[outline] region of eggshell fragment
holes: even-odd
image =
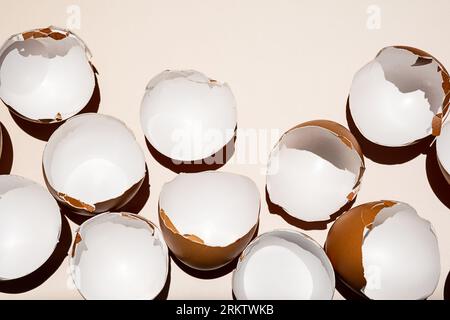
[[[137,192],[145,176],[145,161],[143,153],[136,140],[134,135],[123,122],[110,116],[86,113],[75,117],[67,121],[52,134],[45,148],[43,156],[43,167],[45,180],[50,191],[57,200],[82,214],[89,214],[105,212],[113,208],[119,208],[128,202]]]
[[[33,122],[44,123],[58,122],[70,118],[82,110],[88,103],[94,91],[95,85],[95,72],[90,60],[91,55],[82,40],[70,31],[54,27],[39,29],[14,35],[8,39],[0,50],[0,97],[7,106],[20,117]]]
[[[86,221],[80,226],[75,238],[70,259],[71,274],[75,284],[82,296],[86,299],[115,299],[153,299],[158,295],[165,285],[169,269],[169,262],[168,249],[158,228],[151,222],[134,214],[124,213],[104,213]]]
[[[238,300],[276,300],[280,299],[299,300],[328,300],[333,298],[335,284],[334,271],[328,258],[322,248],[311,238],[299,232],[290,230],[275,230],[261,235],[252,241],[240,256],[238,264],[233,274],[233,293]]]
[[[236,101],[228,85],[209,78],[202,73],[192,70],[166,70],[152,79],[147,86],[141,105],[141,124],[145,135],[151,145],[160,153],[178,163],[185,162],[199,162],[210,157],[224,148],[234,137],[237,124],[236,115]]]
[[[197,173],[181,174],[163,186],[159,199],[159,216],[161,229],[168,246],[178,259],[190,267],[201,270],[211,270],[223,266],[238,256],[251,240],[257,228],[259,218],[260,202],[260,195],[254,182],[248,178],[240,175],[230,173],[211,171]]]
[[[365,167],[362,152],[356,140],[348,130],[335,122],[324,120],[317,120],[304,123],[295,127],[284,134],[270,155],[269,159],[266,185],[269,198],[271,202],[283,208],[286,213],[299,220],[310,222],[326,221],[341,208],[355,198],[360,186]]]
[[[50,258],[59,241],[62,223],[61,216],[57,203],[45,189],[33,181],[15,175],[0,175],[0,280],[11,280],[20,278],[30,274],[38,269]]]
[[[371,299],[425,299],[433,293],[438,283],[440,274],[440,259],[437,239],[430,222],[420,217],[412,207],[404,203],[391,201],[379,201],[361,205],[342,215],[333,225],[328,234],[325,249],[337,274],[347,285]]]
[[[436,140],[436,149],[438,161],[439,165],[444,176],[448,183],[450,184],[450,122],[447,122],[443,127],[441,133]]]
[[[443,118],[448,112],[450,81],[448,73],[443,65],[436,59],[427,53],[416,48],[395,46],[382,49],[374,59],[355,74],[349,96],[349,107],[355,124],[364,137],[376,144],[389,147],[400,147],[413,144],[430,135],[439,135]]]

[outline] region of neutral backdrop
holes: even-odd
[[[330,119],[346,125],[345,105],[353,74],[373,57],[383,46],[401,44],[420,48],[438,57],[444,65],[450,65],[450,43],[446,36],[449,26],[450,1],[446,0],[389,0],[315,1],[295,0],[189,0],[139,1],[105,0],[99,1],[1,0],[0,5],[0,41],[6,40],[10,35],[37,27],[73,25],[73,4],[80,9],[80,29],[73,29],[87,44],[93,55],[92,61],[98,70],[101,99],[99,112],[120,118],[133,130],[146,155],[151,187],[149,198],[140,214],[157,223],[157,198],[162,185],[176,175],[156,162],[147,150],[139,119],[140,102],[149,79],[164,69],[196,69],[231,86],[238,103],[238,124],[240,128],[260,130],[263,134],[273,129],[282,132],[304,121],[321,118]],[[367,169],[356,204],[382,199],[394,199],[409,203],[434,225],[439,240],[442,270],[440,283],[432,298],[442,299],[445,280],[450,269],[450,211],[437,197],[430,186],[425,170],[426,156],[422,155],[402,165],[382,165],[366,159]],[[6,107],[0,107],[0,119],[10,135],[14,152],[11,172],[44,183],[41,170],[41,156],[45,143],[26,133],[14,122]],[[212,279],[199,279],[183,271],[172,261],[169,299],[231,299],[231,273]],[[20,294],[0,293],[0,299],[82,299],[71,283],[67,258],[56,272],[41,286]],[[262,138],[257,147],[262,155],[259,163],[228,163],[221,170],[249,175],[257,184],[264,200],[264,163],[273,143]],[[277,228],[294,228],[278,216],[269,213],[266,202],[262,201],[260,233]],[[323,245],[328,231],[305,231]],[[78,225],[70,222],[73,232]],[[337,291],[334,298],[343,299]]]

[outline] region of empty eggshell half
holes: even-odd
[[[378,201],[361,205],[352,209],[340,217],[333,225],[328,234],[325,250],[331,261],[336,273],[349,287],[371,299],[409,300],[420,299],[425,299],[433,293],[438,283],[440,275],[440,258],[437,238],[430,222],[420,217],[412,207],[404,203],[393,201]]]
[[[450,184],[450,122],[446,122],[442,128],[441,134],[437,137],[436,144],[436,149],[438,161],[439,165],[444,176],[448,183]]]
[[[299,232],[291,230],[276,230],[259,236],[249,244],[240,257],[232,278],[233,292],[237,300],[329,300],[333,297],[335,286],[335,278],[332,266],[324,251],[319,244],[309,237]]]
[[[45,180],[50,191],[55,198],[75,211],[86,214],[100,213],[123,206],[135,195],[143,181],[146,172],[144,155],[131,130],[121,121],[113,117],[99,114],[88,113],[74,117],[66,122],[53,133],[44,149],[43,160],[43,168]]]
[[[354,199],[359,189],[364,170],[364,159],[360,147],[350,131],[337,123],[325,120],[316,120],[301,124],[286,132],[281,138],[270,155],[268,165],[266,184],[267,192],[271,202],[279,206],[289,215],[302,221],[310,222],[327,221],[346,204]]]
[[[184,162],[199,161],[210,157],[224,148],[234,137],[237,124],[236,116],[236,101],[228,85],[209,78],[202,73],[192,70],[166,70],[153,78],[146,87],[146,91],[141,104],[141,124],[145,135],[149,142],[159,153],[175,161]]]
[[[59,241],[62,224],[60,211],[56,202],[46,189],[34,182],[18,176],[10,175],[0,175],[0,280],[11,280],[20,278],[30,274],[43,265],[53,253]]]
[[[161,229],[167,244],[176,257],[190,267],[201,270],[209,270],[218,268],[225,265],[238,256],[251,240],[256,231],[259,219],[260,197],[258,190],[254,182],[245,176],[230,173],[211,171],[181,174],[163,186],[159,199],[159,216]]]
[[[168,275],[169,267],[168,249],[158,228],[148,220],[130,213],[111,213],[107,212],[91,218],[82,224],[76,234],[70,258],[70,267],[73,280],[81,295],[86,299],[91,300],[106,299],[110,300],[123,299],[133,299],[146,300],[155,298],[164,287]]]
[[[450,83],[449,76],[444,66],[437,60],[426,52],[414,48],[396,46],[382,49],[374,59],[355,74],[349,96],[349,107],[356,126],[363,136],[375,144],[390,147],[400,147],[412,144],[432,134],[436,136],[439,135],[443,118],[448,110]]]
[[[4,103],[15,113],[21,117],[32,122],[49,123],[61,121],[70,118],[82,110],[88,103],[94,91],[95,85],[95,78],[94,69],[90,62],[90,53],[82,40],[70,31],[54,27],[42,28],[18,34],[9,38],[0,50],[0,96]]]

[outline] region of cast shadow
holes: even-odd
[[[278,205],[273,203],[270,199],[266,185],[265,192],[265,196],[268,209],[270,213],[278,215],[289,224],[301,229],[306,230],[323,230],[327,229],[328,224],[334,221],[341,215],[350,209],[351,209],[357,198],[356,195],[353,200],[349,202],[336,212],[331,215],[329,220],[324,221],[310,222],[301,220],[294,217],[288,214],[282,207]]]
[[[335,274],[336,286],[336,290],[347,300],[354,300],[365,301],[370,300],[363,294],[350,287],[345,281],[344,282],[336,272]]]
[[[183,162],[174,160],[166,156],[159,152],[156,148],[152,146],[150,142],[145,137],[146,144],[149,151],[153,158],[161,165],[177,174],[182,173],[192,173],[205,171],[210,170],[216,170],[224,166],[233,155],[235,151],[236,129],[233,138],[219,151],[209,157],[205,159],[193,161],[183,161]]]
[[[181,261],[170,251],[170,257],[180,269],[191,276],[199,279],[208,280],[219,278],[233,271],[237,264],[239,257],[237,257],[230,262],[224,266],[214,270],[205,271],[192,268],[186,265]]]
[[[130,201],[120,208],[112,209],[112,211],[126,212],[130,213],[139,214],[139,213],[145,205],[149,197],[150,193],[150,187],[148,170],[146,165],[146,171],[144,179],[142,184],[134,197]],[[78,225],[80,225],[84,222],[96,215],[85,215],[81,214],[58,202],[61,211],[69,220]]]
[[[379,145],[372,142],[365,138],[358,129],[352,117],[349,106],[349,99],[347,99],[346,110],[346,115],[348,126],[351,132],[357,140],[361,148],[364,155],[376,163],[388,165],[401,164],[405,163],[415,158],[421,154],[426,154],[434,138],[431,136],[425,138],[412,145],[403,147],[388,147]]]
[[[13,112],[11,107],[5,104],[8,108],[11,116],[15,123],[25,132],[29,135],[39,140],[48,141],[48,140],[55,130],[59,128],[65,121],[54,123],[38,123],[29,121],[19,116]],[[95,79],[95,85],[93,93],[90,100],[86,106],[77,114],[90,113],[97,113],[99,108],[100,100],[101,100],[99,87],[96,73],[94,73]]]
[[[170,251],[170,257],[181,270],[193,277],[205,280],[209,280],[219,278],[231,272],[235,269],[239,259],[241,253],[234,259],[227,264],[217,269],[205,271],[192,268],[186,265],[181,261]],[[259,222],[255,231],[255,232],[250,241],[252,241],[258,236],[259,230]]]
[[[5,127],[2,123],[0,123],[0,127],[2,138],[2,149],[0,155],[0,174],[8,174],[11,172],[13,161],[13,148],[11,138]]]
[[[68,222],[64,215],[61,215],[62,223],[60,238],[58,243],[54,251],[47,261],[39,268],[30,274],[21,278],[12,280],[0,281],[0,292],[12,294],[16,294],[26,292],[36,288],[42,284],[54,274],[61,265],[68,253],[72,242],[72,233]]]
[[[172,267],[171,266],[171,261],[169,257],[169,266],[168,275],[164,286],[160,293],[152,300],[167,300],[169,292],[171,280],[171,271]]]
[[[436,196],[446,207],[450,209],[450,185],[445,178],[440,168],[437,157],[436,148],[435,142],[427,154],[426,161],[426,172],[429,183],[431,188]]]
[[[449,274],[447,276],[446,281],[444,287],[444,300],[450,300],[450,271]]]

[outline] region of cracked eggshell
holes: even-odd
[[[418,49],[409,47],[394,46],[382,49],[374,59],[355,74],[349,96],[349,106],[352,117],[358,129],[365,138],[378,145],[390,147],[400,147],[413,144],[430,135],[438,136],[441,130],[442,120],[448,112],[450,82],[448,73],[443,65],[431,55]]]
[[[69,260],[71,273],[75,285],[83,297],[89,300],[106,299],[110,300],[123,299],[133,299],[146,300],[155,298],[161,291],[165,285],[169,270],[169,260],[168,249],[158,228],[151,222],[134,214],[126,213],[111,213],[107,212],[94,217],[83,223],[77,231]]]
[[[361,205],[352,209],[340,217],[333,225],[328,234],[325,250],[331,261],[336,273],[349,287],[371,299],[409,300],[420,299],[425,299],[433,293],[438,283],[440,274],[440,258],[437,238],[430,222],[420,217],[412,207],[405,203],[393,201],[378,201]]]
[[[224,148],[234,138],[237,125],[236,102],[229,85],[209,78],[200,72],[192,70],[166,70],[153,78],[146,87],[146,91],[141,104],[141,126],[148,141],[158,152],[175,161],[183,162],[198,161],[209,158]]]
[[[54,251],[59,241],[62,224],[60,211],[56,202],[48,192],[43,187],[32,181],[18,176],[10,175],[0,175],[0,281],[17,279],[25,276],[35,271],[45,263]]]
[[[306,235],[297,231],[289,230],[277,230],[260,235],[249,244],[240,257],[232,278],[233,292],[237,300],[332,300],[335,288],[335,275],[331,264],[324,251],[318,243]]]
[[[144,179],[146,170],[144,155],[131,130],[122,121],[110,116],[92,113],[88,113],[74,117],[66,122],[53,133],[44,149],[43,158],[43,165],[44,177],[49,190],[56,199],[76,212],[86,215],[105,212],[114,208],[119,208],[125,204],[136,194]]]
[[[436,140],[436,148],[438,163],[443,175],[450,185],[450,122],[448,121],[444,125],[440,134]]]
[[[327,221],[344,206],[356,197],[365,168],[363,155],[358,143],[349,130],[337,123],[326,120],[315,120],[298,125],[285,133],[281,138],[269,156],[266,184],[267,192],[271,202],[281,207],[289,215],[299,220],[309,222]]]
[[[247,177],[231,173],[211,171],[181,174],[163,186],[159,199],[159,217],[161,229],[168,246],[178,259],[190,267],[201,270],[210,270],[222,267],[237,257],[251,240],[257,229],[260,207],[260,195],[254,182]]]
[[[80,112],[88,103],[94,91],[95,85],[95,72],[90,60],[91,55],[83,41],[70,31],[54,27],[50,27],[42,29],[37,29],[15,35],[9,38],[0,50],[0,97],[7,106],[17,115],[29,121],[41,123],[50,123],[65,120]]]

